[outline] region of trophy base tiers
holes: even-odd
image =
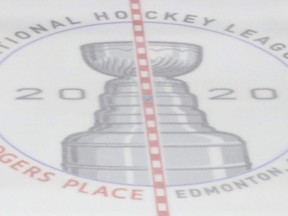
[[[102,181],[127,184],[150,185],[151,183],[148,149],[145,143],[145,137],[144,133],[94,133],[90,131],[69,136],[63,143],[63,167],[66,172],[76,175]],[[208,181],[237,175],[242,173],[250,168],[245,143],[239,138],[231,134],[218,132],[212,132],[178,133],[161,133],[162,152],[165,162],[166,180],[168,185],[190,184]]]
[[[116,168],[111,169],[104,167],[91,168],[87,167],[83,168],[66,165],[64,167],[65,171],[71,174],[94,180],[118,184],[144,185],[148,185],[152,186],[151,175],[151,171],[147,170],[124,169]],[[201,168],[193,170],[187,170],[183,169],[175,170],[167,169],[165,170],[166,178],[166,185],[169,186],[187,185],[208,182],[215,180],[239,175],[246,172],[248,168],[244,167],[233,168],[229,168],[225,167],[216,169],[211,167],[209,168]]]

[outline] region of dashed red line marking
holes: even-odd
[[[147,43],[145,35],[145,31],[142,12],[141,0],[130,0],[131,13],[132,19],[136,57],[139,81],[141,91],[142,101],[142,106],[144,114],[144,118],[145,128],[147,139],[147,144],[149,152],[151,171],[155,200],[157,216],[170,216],[168,201],[165,176],[165,170],[163,160],[163,156],[161,147],[156,108],[153,86],[153,74],[150,65],[148,54]]]

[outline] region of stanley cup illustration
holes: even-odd
[[[145,141],[145,129],[142,116],[141,99],[134,56],[133,42],[108,42],[88,44],[81,47],[82,55],[85,61],[90,67],[98,72],[117,77],[106,83],[105,92],[100,97],[100,110],[95,113],[95,124],[90,130],[68,136],[63,142],[63,168],[66,172],[80,176],[103,181],[128,184],[151,185],[149,158]],[[168,185],[190,184],[238,175],[251,168],[245,142],[238,136],[225,132],[220,132],[209,126],[204,112],[198,109],[197,97],[189,92],[186,82],[173,78],[191,72],[200,65],[202,58],[202,49],[199,45],[181,43],[161,42],[149,42],[148,47],[154,79],[155,101],[157,106],[163,156],[165,161],[165,171]]]

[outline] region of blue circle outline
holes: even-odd
[[[271,53],[265,49],[258,46],[257,45],[229,34],[214,30],[196,26],[181,24],[172,23],[166,22],[160,22],[144,21],[144,23],[153,24],[160,24],[165,25],[186,27],[191,28],[198,29],[218,34],[235,39],[241,42],[245,43],[254,47],[260,50],[273,57],[277,60],[281,62],[284,66],[288,67],[288,63],[272,53]],[[43,40],[49,37],[66,32],[67,32],[84,28],[106,25],[123,24],[131,24],[131,21],[123,21],[121,22],[113,22],[103,23],[84,25],[55,32],[51,33],[39,38],[29,42],[17,48],[10,53],[0,61],[0,66],[8,59],[16,53],[21,50],[30,45]],[[6,143],[17,151],[25,156],[30,159],[42,165],[58,171],[67,175],[76,176],[80,178],[87,179],[99,182],[112,184],[117,185],[122,185],[136,187],[153,187],[153,185],[145,185],[127,184],[111,182],[103,181],[80,176],[76,175],[73,175],[62,170],[47,164],[36,159],[27,154],[19,148],[10,142],[3,136],[0,131],[0,138]],[[175,187],[192,186],[197,185],[206,184],[214,182],[218,182],[238,177],[254,171],[258,170],[279,159],[288,153],[288,149],[279,155],[271,160],[248,171],[235,176],[225,177],[227,178],[221,178],[214,180],[201,182],[192,184],[172,185],[167,185],[168,188]]]

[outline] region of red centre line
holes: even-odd
[[[147,139],[147,147],[149,151],[150,166],[150,170],[152,178],[154,194],[157,216],[170,216],[169,209],[167,191],[166,185],[164,164],[159,131],[156,108],[154,92],[153,87],[153,74],[150,65],[148,54],[148,48],[145,33],[141,4],[141,0],[130,0],[130,4],[133,27],[134,37],[134,43],[136,55],[137,67],[138,75],[139,79],[140,89],[142,100],[142,105],[144,116],[145,127],[145,131]]]

